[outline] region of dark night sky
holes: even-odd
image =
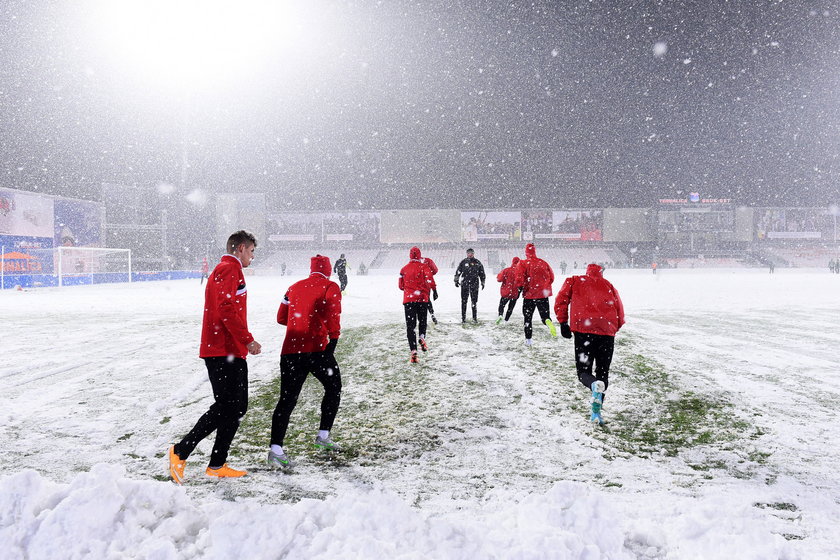
[[[832,1],[501,2],[488,0],[308,2],[319,9],[301,16],[319,48],[306,48],[269,59],[224,85],[191,88],[189,94],[148,81],[104,52],[92,22],[93,3],[10,0],[0,8],[0,111],[2,162],[0,186],[97,199],[100,182],[150,185],[181,182],[182,138],[189,138],[188,184],[214,192],[266,192],[276,208],[300,210],[343,208],[649,206],[657,199],[691,191],[748,205],[824,205],[840,203],[840,8]],[[664,56],[654,56],[654,44],[667,44]]]

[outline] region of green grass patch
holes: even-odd
[[[671,372],[640,350],[640,343],[628,335],[617,338],[611,377],[613,395],[605,401],[606,427],[591,430],[587,392],[577,379],[572,342],[552,338],[535,324],[534,348],[525,348],[523,332],[487,324],[462,328],[460,324],[429,326],[429,354],[420,353],[420,364],[409,364],[404,323],[394,324],[345,328],[336,352],[343,382],[342,401],[331,436],[343,447],[341,453],[327,454],[312,445],[318,428],[323,387],[312,375],[307,378],[290,422],[284,446],[299,468],[359,467],[357,474],[374,476],[383,469],[394,470],[426,460],[428,468],[418,470],[435,488],[455,474],[446,469],[450,462],[457,467],[465,464],[451,450],[464,441],[466,445],[481,445],[484,437],[491,441],[510,426],[510,412],[523,405],[538,426],[542,413],[548,422],[578,422],[582,445],[599,447],[606,459],[674,457],[684,453],[688,486],[714,478],[710,472],[723,470],[738,478],[753,477],[757,466],[767,464],[770,454],[756,449],[756,440],[765,433],[743,418],[724,393],[707,394],[682,388],[679,380],[686,372]],[[272,415],[280,394],[280,363],[275,364],[271,380],[251,385],[249,410],[232,445],[231,455],[264,459],[269,445]],[[506,371],[506,382],[516,379],[507,395],[494,391],[494,367],[501,363],[518,371],[518,379]],[[517,472],[518,477],[544,480],[545,473]],[[623,482],[605,479],[597,481],[601,486],[622,486]],[[475,355],[465,355],[465,349],[476,350]]]
[[[700,450],[701,460],[688,460],[686,466],[700,473],[723,468],[739,478],[752,476],[754,464],[765,465],[771,453],[755,450],[751,442],[765,433],[739,415],[735,406],[722,395],[700,394],[680,388],[662,365],[640,353],[631,353],[625,356],[617,355],[614,363],[625,375],[621,376],[622,390],[627,392],[626,404],[620,409],[611,409],[609,398],[605,404],[609,424],[597,434],[605,443],[620,452],[643,457],[650,457],[657,454],[673,457],[690,450]],[[733,453],[742,459],[738,462],[751,464],[747,469],[731,466]],[[632,351],[634,344],[626,340],[622,349]],[[720,457],[723,453],[729,454],[726,461]]]
[[[627,455],[649,458],[659,455],[671,457],[694,450],[685,463],[702,478],[709,478],[708,471],[725,470],[739,478],[752,476],[756,465],[766,465],[771,454],[755,448],[755,441],[767,433],[742,417],[733,403],[723,394],[701,394],[680,387],[678,373],[673,375],[661,364],[639,351],[640,343],[631,336],[618,336],[611,371],[612,391],[622,391],[621,405],[616,405],[617,399],[606,398],[604,411],[608,424],[591,432],[593,437],[602,442],[604,457],[611,458]],[[535,329],[535,349],[525,350],[514,342],[508,344],[504,351],[517,353],[523,371],[545,376],[557,388],[553,405],[580,418],[582,423],[590,416],[588,393],[578,380],[575,368],[572,342],[559,341],[558,351],[545,351],[539,330]],[[736,466],[739,461],[747,465]]]
[[[796,512],[800,510],[795,504],[787,502],[774,502],[772,503],[758,502],[752,505],[760,509],[771,509],[779,511],[783,511]]]
[[[404,337],[404,325],[395,324],[384,327],[361,327],[344,329],[335,353],[342,377],[342,401],[331,435],[342,447],[341,453],[327,454],[313,445],[320,421],[320,403],[323,396],[323,386],[311,375],[307,379],[290,420],[284,446],[295,461],[301,459],[336,466],[344,466],[352,463],[365,464],[371,461],[380,462],[396,455],[417,457],[439,445],[438,426],[424,420],[434,408],[436,397],[416,377],[424,374],[424,365],[408,364],[408,349]],[[248,413],[241,426],[232,448],[233,452],[267,453],[271,429],[271,419],[280,394],[280,367],[277,363],[274,379],[269,383],[252,387]]]

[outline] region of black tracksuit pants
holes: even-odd
[[[519,298],[511,298],[501,297],[498,310],[498,315],[501,316],[504,314],[504,320],[507,321],[509,320],[518,299]],[[508,306],[506,314],[504,311],[506,304]]]
[[[346,273],[339,273],[338,276],[340,283],[340,292],[344,292],[348,283],[348,277]]]
[[[606,389],[609,384],[609,371],[614,349],[614,336],[574,332],[574,341],[577,373],[580,381],[587,389],[591,389],[592,383],[597,380],[603,381]]]
[[[333,355],[325,352],[306,353],[281,355],[281,394],[273,414],[270,443],[282,446],[287,432],[290,417],[297,403],[298,398],[309,372],[323,385],[325,391],[321,404],[320,430],[331,430],[339,407],[342,387],[339,367]]]
[[[235,358],[230,362],[227,357],[204,358],[215,401],[201,417],[191,431],[173,449],[180,459],[186,460],[200,442],[216,430],[216,436],[209,463],[210,467],[220,467],[226,463],[229,449],[241,419],[246,414],[248,403],[248,371],[246,359]]]
[[[469,279],[465,278],[463,282],[461,282],[461,302],[462,320],[466,320],[466,311],[468,299],[471,299],[471,305],[472,317],[475,321],[477,318],[477,301],[480,282],[479,278],[473,278]]]
[[[404,308],[406,324],[407,337],[409,345],[411,351],[417,351],[417,337],[418,333],[421,338],[425,338],[427,323],[427,316],[428,302],[412,302],[404,303]],[[415,332],[416,326],[420,333]]]
[[[531,339],[533,334],[532,323],[533,314],[535,309],[538,311],[541,319],[541,323],[544,323],[546,319],[550,319],[550,311],[548,298],[541,298],[539,299],[523,299],[524,330],[526,339]]]

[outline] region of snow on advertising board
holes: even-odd
[[[307,242],[320,241],[322,236],[322,219],[319,214],[297,213],[283,213],[271,215],[268,220],[268,237],[270,241],[297,242]]]
[[[522,211],[522,239],[526,241],[533,241],[537,236],[541,237],[552,234],[552,211],[541,209],[530,209]]]
[[[54,233],[54,200],[48,197],[26,192],[7,189],[0,189],[0,243],[7,246],[17,248],[42,248],[52,246],[52,240]]]
[[[600,241],[604,238],[602,233],[603,221],[603,210],[571,210],[528,209],[520,211],[499,211],[487,210],[465,211],[461,212],[462,240],[467,242],[496,241],[533,241],[541,239],[548,239],[572,241]]]
[[[811,240],[818,239],[829,240],[836,239],[836,217],[832,215],[830,209],[824,208],[766,208],[756,210],[756,225],[755,238],[760,241],[769,240],[782,240],[786,239]]]
[[[522,239],[526,241],[532,241],[540,239],[550,239],[572,241],[601,241],[603,237],[603,210],[544,210],[533,209],[523,211],[523,228]]]
[[[54,246],[75,247],[101,247],[102,241],[103,207],[98,203],[89,201],[69,199],[54,199]]]
[[[375,243],[379,241],[379,227],[380,219],[378,213],[370,212],[347,212],[343,213],[330,213],[322,214],[324,241],[353,241],[359,243]]]
[[[376,212],[333,212],[329,213],[281,213],[271,215],[268,222],[269,241],[280,242],[311,242],[334,241],[352,241],[358,243],[377,243],[379,239],[380,214]]]
[[[602,241],[603,210],[562,210],[552,212],[552,229],[550,234],[537,234],[536,237],[559,239],[575,241]]]
[[[450,209],[434,209],[432,210],[386,210],[381,212],[380,239],[382,243],[458,243],[461,239],[459,216],[459,211]]]
[[[51,249],[53,245],[54,223],[54,200],[50,197],[16,190],[0,189],[0,249],[3,275],[38,273],[48,270],[52,263],[52,259],[44,259],[43,249]]]
[[[96,202],[75,199],[55,197],[7,189],[0,189],[0,245],[3,249],[3,273],[8,274],[52,274],[56,272],[54,247],[100,247],[102,243],[103,206]],[[74,261],[71,253],[65,252],[66,263]],[[73,268],[63,272],[75,272]]]
[[[516,241],[521,239],[521,229],[522,213],[518,211],[492,211],[481,210],[477,211],[461,211],[462,239],[467,242],[474,242],[482,240],[509,241]]]

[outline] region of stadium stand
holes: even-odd
[[[276,250],[264,259],[256,259],[251,267],[254,273],[280,275],[282,271],[282,265],[286,264],[285,275],[299,275],[309,271],[311,257],[317,254],[328,256],[333,264],[343,252],[350,268],[349,274],[356,274],[360,263],[364,263],[365,267],[370,268],[371,264],[380,253],[380,249],[343,249],[323,248],[319,249],[282,249]]]
[[[776,263],[783,262],[785,266],[800,268],[828,268],[829,261],[840,258],[840,247],[810,246],[801,246],[799,247],[784,247],[764,248],[762,252],[764,257],[769,259]]]
[[[744,262],[738,259],[721,257],[722,258],[666,258],[662,264],[665,267],[683,269],[727,268],[745,268]]]
[[[372,249],[325,249],[319,250],[281,249],[251,266],[256,272],[268,274],[280,274],[282,263],[286,263],[286,274],[298,274],[303,270],[308,270],[310,257],[316,254],[326,254],[334,262],[343,251],[352,269],[351,274],[355,274],[359,263],[364,262],[366,267],[374,271],[395,271],[401,269],[408,261],[408,252],[411,245]],[[567,274],[584,269],[586,264],[594,262],[610,267],[622,266],[628,259],[619,251],[613,248],[607,249],[600,247],[538,247],[537,254],[551,265],[559,275],[561,262],[565,261],[567,265]],[[524,242],[517,247],[507,246],[498,247],[470,246],[474,248],[476,257],[484,264],[488,275],[497,273],[502,265],[509,266],[514,257],[524,258]],[[467,242],[456,247],[442,246],[421,247],[424,256],[434,260],[440,269],[454,270],[466,254]]]

